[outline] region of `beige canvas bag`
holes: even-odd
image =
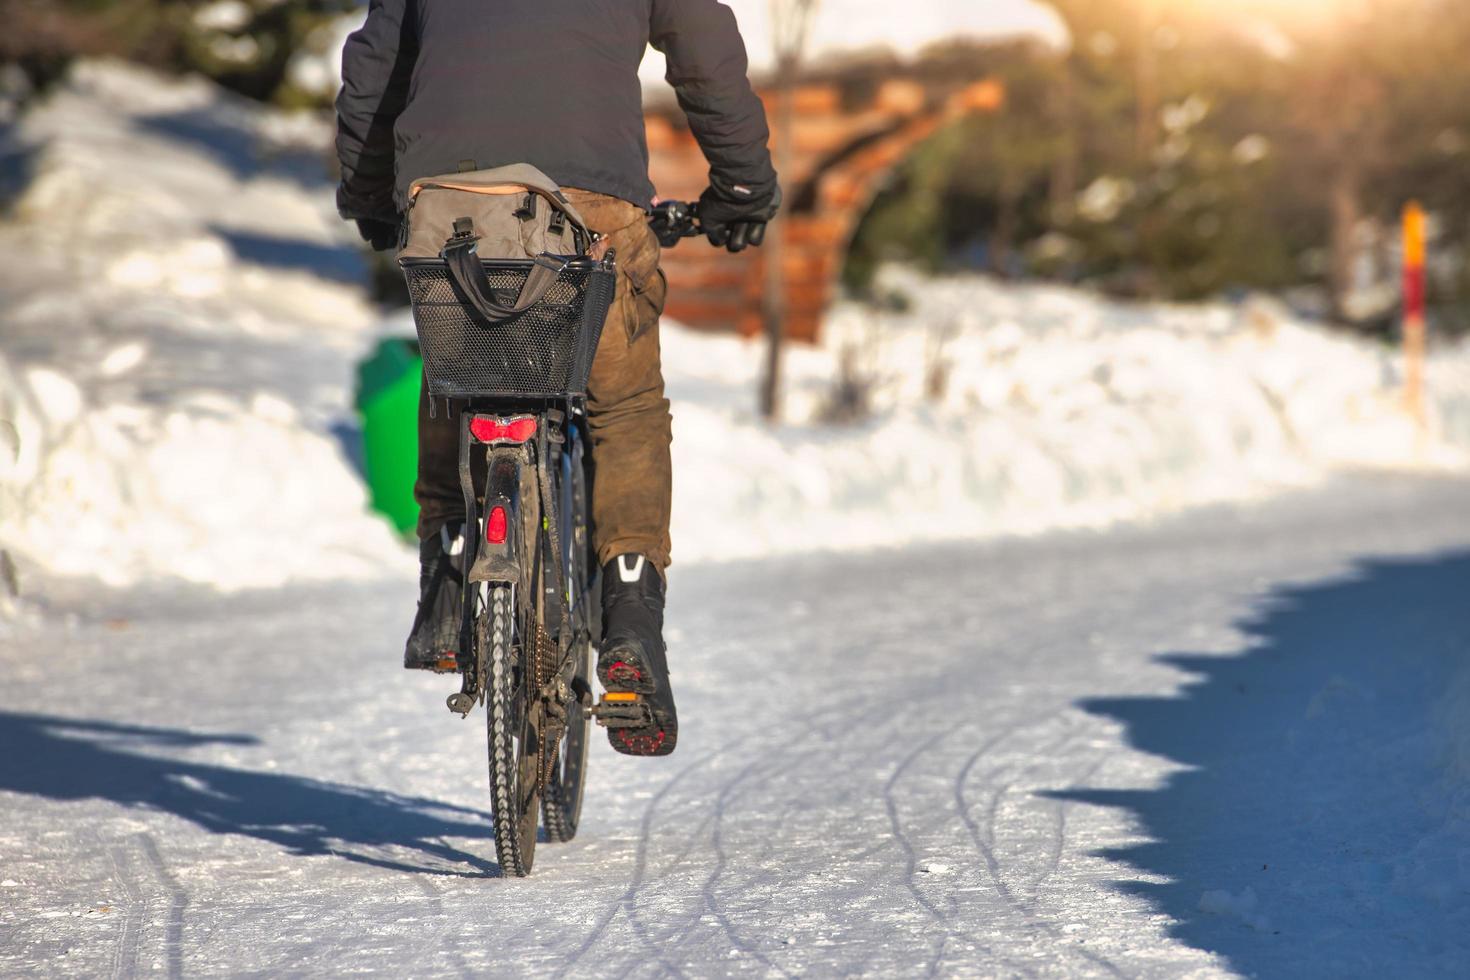
[[[571,259],[584,255],[598,256],[600,241],[554,181],[529,163],[423,178],[411,183],[406,242],[397,257],[404,259],[443,258],[448,273],[465,302],[492,323],[525,311],[542,299]],[[480,262],[485,259],[531,260],[534,264],[514,303],[492,293]]]
[[[438,258],[447,241],[456,235],[455,222],[470,219],[481,258],[534,259],[543,254],[572,256],[588,252],[595,238],[576,208],[570,203],[556,182],[528,163],[497,168],[421,178],[410,184],[407,240],[398,257]]]

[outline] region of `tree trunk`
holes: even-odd
[[[1049,177],[1049,220],[1054,227],[1066,227],[1073,221],[1078,184],[1080,143],[1075,98],[1075,83],[1070,56],[1062,60],[1060,77],[1056,86],[1053,103],[1054,121],[1058,134]]]
[[[1155,38],[1158,22],[1152,0],[1144,0],[1138,10],[1138,49],[1136,53],[1135,72],[1136,115],[1135,148],[1140,166],[1146,169],[1152,164],[1155,149],[1158,143],[1159,105],[1158,62]]]
[[[1001,180],[997,196],[997,218],[995,228],[991,237],[990,260],[991,270],[1007,279],[1011,276],[1011,259],[1014,252],[1017,233],[1019,227],[1020,183],[1013,175],[1004,175]]]
[[[778,421],[781,409],[780,384],[782,348],[785,338],[786,302],[784,221],[779,215],[771,224],[763,246],[765,268],[762,310],[764,331],[767,344],[765,361],[759,394],[758,409],[762,417],[771,422]],[[776,168],[782,179],[790,179],[791,145],[794,126],[793,93],[796,62],[794,57],[783,57],[778,64],[777,89],[778,103],[772,140]]]
[[[1329,207],[1330,217],[1330,276],[1329,285],[1332,311],[1335,318],[1342,321],[1349,320],[1348,302],[1354,283],[1354,263],[1356,256],[1356,230],[1362,218],[1362,174],[1358,161],[1349,153],[1339,157],[1331,181]]]

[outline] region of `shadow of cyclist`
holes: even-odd
[[[31,714],[0,712],[0,790],[60,800],[97,799],[174,814],[215,833],[244,835],[275,843],[295,855],[333,854],[355,862],[393,870],[449,875],[464,874],[452,868],[388,856],[394,848],[416,852],[419,858],[473,866],[480,875],[498,876],[498,867],[442,842],[445,837],[489,838],[487,813],[431,800],[277,773],[256,772],[144,754],[148,750],[183,748],[211,744],[258,745],[254,736],[214,734]]]

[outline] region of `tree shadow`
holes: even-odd
[[[137,121],[144,130],[200,148],[240,179],[250,178],[265,172],[291,181],[305,188],[318,188],[332,184],[325,156],[319,152],[295,146],[273,146],[263,140],[252,126],[237,113],[215,106],[142,116]]]
[[[13,124],[0,125],[0,215],[8,215],[16,198],[29,186],[33,178],[36,153],[34,147],[24,146],[13,138]]]
[[[445,843],[445,838],[491,839],[493,834],[487,813],[432,800],[284,774],[243,770],[147,754],[137,750],[188,748],[213,744],[254,745],[259,740],[247,735],[217,734],[0,711],[0,790],[65,801],[93,798],[173,814],[214,833],[243,835],[274,843],[294,855],[335,855],[350,861],[392,870],[445,875],[466,875],[452,865],[470,864],[478,876],[499,876],[498,866]],[[412,859],[393,854],[412,851]]]
[[[366,284],[369,270],[360,251],[355,248],[341,245],[325,245],[300,239],[261,234],[211,225],[210,230],[225,240],[237,258],[243,261],[273,268],[304,271],[327,280],[354,285]]]
[[[1346,580],[1279,591],[1243,628],[1252,641],[1242,655],[1180,654],[1160,659],[1195,675],[1176,696],[1087,700],[1085,710],[1122,723],[1133,746],[1183,767],[1152,790],[1073,789],[1053,794],[1056,798],[1129,809],[1148,842],[1101,852],[1153,878],[1117,882],[1121,890],[1145,897],[1173,920],[1172,935],[1252,976],[1470,976],[1470,787],[1450,767],[1451,753],[1470,751],[1470,554],[1458,553],[1430,560],[1370,562]]]

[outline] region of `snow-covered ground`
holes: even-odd
[[[88,64],[8,135],[32,174],[0,237],[0,541],[27,573],[94,574],[117,585],[170,576],[230,588],[400,573],[408,557],[366,508],[352,461],[352,366],[382,331],[410,331],[404,316],[383,324],[362,295],[363,268],[350,231],[335,220],[322,161],[329,129],[319,118],[268,111],[227,98],[202,82],[167,82],[116,64]],[[1393,352],[1294,322],[1268,307],[1128,307],[1058,288],[1000,286],[975,277],[932,282],[895,269],[885,287],[910,305],[906,313],[876,314],[854,305],[834,311],[821,349],[795,348],[787,360],[786,424],[769,429],[751,412],[761,349],[751,342],[667,328],[663,352],[676,419],[676,560],[686,562],[1022,533],[1154,517],[1193,504],[1258,498],[1285,487],[1311,485],[1348,466],[1463,469],[1470,446],[1470,352],[1441,351],[1431,370],[1431,428],[1421,436],[1400,407]],[[847,361],[871,412],[856,422],[825,424],[823,414],[844,403],[833,380]]]
[[[1245,508],[1196,511],[1154,526],[865,554],[683,567],[673,579],[668,634],[682,721],[679,751],[664,761],[616,756],[598,735],[581,831],[570,845],[541,844],[531,879],[495,881],[480,713],[463,722],[443,709],[449,681],[402,672],[398,653],[414,583],[324,585],[230,596],[160,587],[133,593],[57,592],[0,656],[0,975],[39,977],[117,975],[611,977],[1464,977],[1470,970],[1470,821],[1464,772],[1470,565],[1470,481],[1379,476]]]

